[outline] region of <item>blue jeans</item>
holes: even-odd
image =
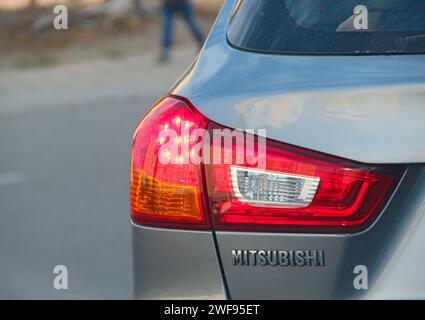
[[[199,25],[195,19],[193,13],[193,9],[190,1],[184,1],[182,4],[175,7],[171,7],[163,6],[162,11],[162,54],[164,57],[168,57],[173,41],[173,18],[174,14],[180,12],[191,31],[195,39],[199,46],[201,46],[204,40],[203,35],[201,29]]]

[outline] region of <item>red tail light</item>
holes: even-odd
[[[141,122],[136,130],[133,142],[130,189],[132,218],[134,222],[146,225],[182,228],[212,228],[217,230],[307,232],[355,232],[365,229],[377,218],[395,189],[404,171],[404,166],[372,166],[358,163],[266,139],[265,149],[260,147],[258,137],[244,133],[233,135],[228,129],[205,118],[184,98],[169,97],[160,101]],[[260,169],[252,160],[253,154],[248,149],[246,141],[254,141],[255,156],[265,159]],[[210,139],[205,139],[205,135],[213,136],[214,130],[222,130],[222,138],[231,143],[218,144]],[[173,129],[177,134],[163,136],[164,128]],[[217,162],[217,153],[222,158],[229,154],[231,158]],[[196,155],[204,157],[202,163],[194,161]],[[238,149],[242,144],[244,154]],[[169,157],[169,164],[162,163]]]
[[[190,146],[195,145],[197,141],[190,141],[190,132],[196,129],[204,129],[207,123],[204,118],[194,110],[188,107],[184,102],[171,98],[164,98],[146,116],[140,123],[136,130],[133,140],[133,146],[131,170],[130,198],[132,217],[134,222],[143,224],[176,227],[183,225],[187,227],[206,228],[208,224],[204,208],[201,167],[193,163],[183,164],[183,155]],[[167,137],[167,131],[175,134],[171,137]]]

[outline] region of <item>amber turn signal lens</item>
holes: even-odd
[[[202,219],[196,191],[196,187],[190,186],[184,186],[176,184],[164,182],[145,175],[139,170],[133,170],[132,175],[130,191],[131,205],[132,212],[142,212],[146,215],[152,215],[152,217],[164,216],[165,217],[176,217],[200,220]]]

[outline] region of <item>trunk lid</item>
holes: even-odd
[[[226,27],[234,2],[228,1],[217,21],[201,55],[172,89],[171,93],[188,98],[205,117],[229,127],[247,129],[267,129],[267,138],[365,163],[388,164],[409,164],[408,169],[398,188],[377,222],[364,232],[347,235],[231,232],[215,232],[217,247],[223,269],[223,276],[228,285],[230,297],[238,299],[265,298],[276,299],[311,298],[402,297],[425,297],[425,290],[420,283],[412,283],[408,289],[395,283],[392,276],[396,273],[398,284],[409,277],[409,267],[403,277],[391,270],[402,265],[423,265],[416,254],[404,254],[404,249],[412,244],[407,234],[412,233],[424,240],[425,229],[423,201],[425,194],[425,55],[351,56],[312,56],[270,55],[234,50],[226,40]],[[274,252],[315,252],[323,256],[324,263],[314,266],[243,266],[235,264],[234,252],[240,250]],[[369,290],[357,290],[353,285],[356,266],[364,266],[368,269]],[[378,291],[378,284],[391,290]]]

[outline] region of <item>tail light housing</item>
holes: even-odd
[[[206,118],[186,99],[170,95],[158,102],[139,124],[134,135],[131,164],[130,200],[133,223],[151,226],[242,231],[277,232],[351,233],[364,230],[375,221],[393,193],[405,170],[404,166],[381,166],[364,164],[297,147],[269,139],[262,140],[259,136],[241,131],[235,135],[233,131]],[[221,140],[211,139],[217,131],[221,132]],[[261,165],[252,162],[252,158],[260,159]],[[249,140],[252,148],[248,148]]]
[[[165,98],[158,103],[144,118],[138,126],[134,135],[131,161],[130,200],[133,222],[149,225],[176,227],[182,226],[196,228],[207,228],[209,224],[204,205],[203,175],[201,167],[184,158],[198,141],[191,139],[190,134],[198,129],[201,133],[208,123],[202,116],[183,101],[172,98]]]

